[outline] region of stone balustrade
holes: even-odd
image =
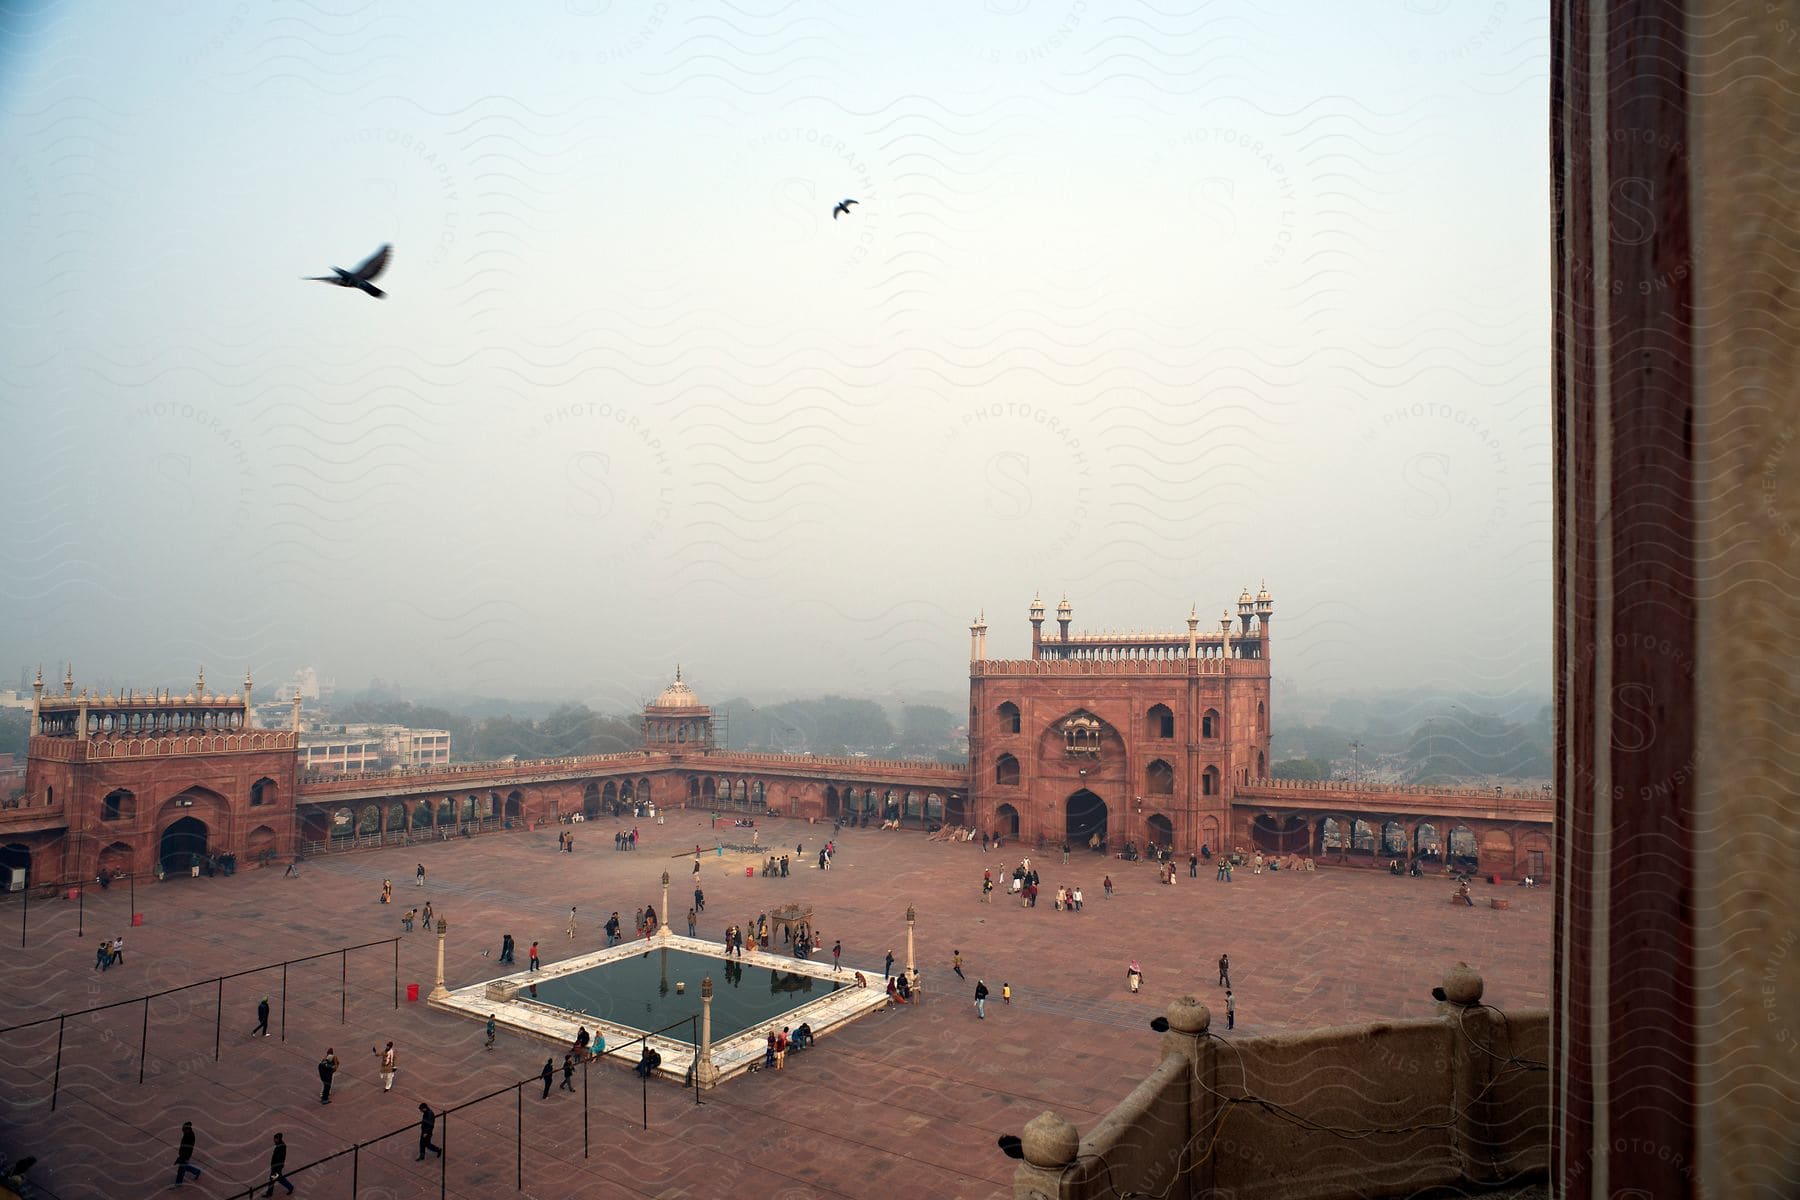
[[[1449,973],[1436,1017],[1263,1036],[1219,1038],[1211,1031],[1209,1010],[1187,996],[1170,1004],[1158,1062],[1134,1091],[1084,1135],[1050,1111],[1024,1126],[1013,1192],[1016,1200],[1093,1200],[1125,1194],[1173,1196],[1229,1195],[1242,1200],[1333,1200],[1538,1181],[1547,1177],[1549,1164],[1549,1013],[1540,1009],[1505,1014],[1479,1004],[1482,980],[1466,967]]]

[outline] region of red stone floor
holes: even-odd
[[[748,879],[706,856],[701,937],[791,899],[813,904],[825,943],[842,938],[846,963],[879,978],[887,949],[905,961],[905,907],[917,906],[917,957],[928,1000],[850,1024],[776,1072],[745,1075],[701,1097],[660,1080],[646,1088],[624,1066],[596,1066],[588,1076],[586,1157],[581,1096],[529,1085],[449,1116],[438,1132],[449,1162],[415,1162],[418,1102],[443,1110],[534,1075],[551,1048],[508,1036],[486,1053],[480,1026],[404,1000],[406,983],[432,984],[436,939],[420,931],[401,937],[398,1011],[391,946],[289,968],[284,1037],[250,1038],[257,997],[282,991],[279,969],[226,982],[220,1013],[214,984],[151,1001],[144,1084],[138,1083],[144,1004],[67,1021],[56,1110],[50,1110],[57,1023],[0,1036],[0,1155],[37,1154],[34,1179],[63,1199],[144,1196],[168,1191],[181,1121],[194,1121],[203,1176],[183,1189],[202,1196],[240,1195],[264,1176],[272,1132],[284,1132],[292,1168],[343,1150],[341,1157],[293,1176],[300,1197],[350,1197],[399,1198],[514,1195],[521,1149],[524,1195],[538,1197],[1000,1196],[1014,1168],[994,1142],[1048,1108],[1089,1129],[1154,1065],[1157,1037],[1146,1025],[1173,997],[1192,992],[1224,1016],[1215,960],[1230,953],[1241,1035],[1431,1013],[1430,990],[1459,959],[1485,974],[1488,1001],[1504,1009],[1547,1005],[1552,891],[1477,886],[1477,909],[1448,904],[1451,884],[1354,869],[1196,880],[1160,887],[1154,867],[1081,854],[1038,858],[1047,896],[1036,910],[979,901],[982,870],[1009,868],[1025,850],[931,843],[918,833],[845,831],[832,870],[801,869],[787,880]],[[556,854],[556,829],[333,856],[308,862],[296,881],[273,869],[145,886],[136,895],[144,926],[130,929],[124,889],[89,895],[82,939],[73,902],[36,903],[0,999],[0,1024],[10,1025],[398,934],[400,910],[427,897],[448,921],[447,978],[458,987],[492,976],[501,933],[541,942],[546,962],[600,946],[605,913],[660,903],[660,872],[672,872],[671,914],[680,930],[691,895],[692,843],[710,838],[706,816],[675,811],[664,828],[646,822],[637,853],[611,850],[612,821],[575,825],[576,853]],[[785,820],[765,823],[762,841],[804,846],[810,863],[830,828]],[[125,963],[102,974],[92,970],[97,935],[126,934]],[[330,1106],[319,1105],[316,1064],[328,1046],[344,1061]],[[393,1092],[381,1092],[373,1048],[392,1038],[402,1066]],[[1083,885],[1085,912],[1058,914],[1047,897],[1059,883]],[[20,907],[0,902],[0,938],[19,938]],[[996,993],[982,1022],[971,1000],[978,976]],[[1134,955],[1144,968],[1144,992],[1129,994],[1124,969]],[[584,922],[573,944],[564,935],[568,905],[579,904]],[[383,877],[395,881],[396,906],[376,902]],[[428,888],[412,886],[414,862],[427,865]],[[1100,877],[1110,869],[1119,892],[1104,900]],[[1490,893],[1512,900],[1508,911],[1487,908]],[[997,1000],[1004,981],[1016,992],[1011,1008]],[[967,982],[948,968],[960,948]],[[351,1145],[399,1131],[352,1156]]]

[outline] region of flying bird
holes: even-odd
[[[381,274],[389,262],[391,245],[386,244],[351,272],[333,266],[334,275],[323,277],[303,277],[308,281],[320,281],[348,288],[358,288],[375,298],[384,298],[386,293],[370,282]]]
[[[850,206],[860,203],[856,200],[852,199],[844,199],[837,204],[833,210],[833,215],[834,221],[840,215],[848,215]]]

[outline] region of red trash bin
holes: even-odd
[[[69,901],[77,901],[80,895],[80,889],[72,887],[68,890],[66,898]]]
[[[754,878],[754,868],[746,866],[746,878]]]
[[[132,913],[131,926],[136,927],[143,925],[143,913]]]
[[[1500,884],[1501,880],[1500,876],[1497,874],[1491,875],[1491,883],[1496,886]]]
[[[410,982],[407,986],[407,1000],[410,1002],[417,1002],[419,995],[420,984]]]

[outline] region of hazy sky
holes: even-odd
[[[1211,625],[1246,583],[1274,593],[1277,675],[1310,691],[1415,685],[1548,689],[1551,650],[1547,22],[1543,7],[1490,0],[1156,4],[998,0],[893,5],[786,3],[63,3],[0,37],[0,210],[9,285],[0,296],[0,420],[10,503],[0,539],[0,676],[73,657],[79,678],[158,687],[255,671],[270,686],[307,663],[339,681],[634,705],[679,661],[703,697],[782,690],[955,691],[965,686],[969,620],[985,608],[994,656],[1024,656],[1032,593],[1072,599],[1078,628],[1181,628],[1191,603]],[[395,245],[385,302],[299,279],[358,262],[385,240]]]

